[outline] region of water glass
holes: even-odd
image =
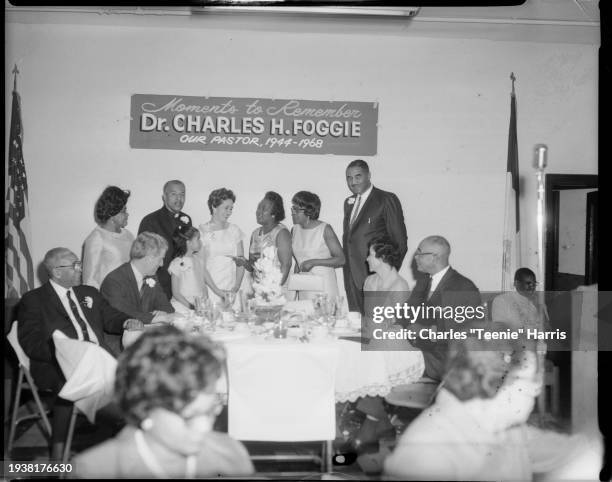
[[[225,307],[228,311],[232,311],[236,297],[236,293],[234,291],[230,290],[226,290],[225,292],[224,290],[224,297]]]

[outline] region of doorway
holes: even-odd
[[[570,291],[582,285],[597,283],[597,213],[598,175],[548,174],[545,178],[545,208],[546,212],[545,243],[545,272],[544,289],[552,327],[571,333],[572,324],[571,315],[572,311]],[[572,383],[571,378],[572,351],[567,351],[549,352],[549,357],[559,368],[560,377],[561,417],[569,419],[571,416]]]

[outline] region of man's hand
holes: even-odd
[[[123,326],[124,330],[143,330],[144,326],[143,322],[137,319],[128,319],[124,322]]]

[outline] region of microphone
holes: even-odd
[[[535,146],[534,159],[534,163],[535,167],[539,170],[543,170],[547,165],[547,146],[543,144],[538,144]]]

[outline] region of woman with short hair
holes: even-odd
[[[232,261],[232,256],[244,256],[243,239],[244,235],[238,226],[227,221],[232,214],[236,197],[231,189],[221,188],[212,191],[209,196],[207,204],[212,218],[199,226],[203,246],[200,255],[203,262],[215,285],[219,290],[237,292],[240,288],[244,274],[244,267],[238,266]],[[211,285],[210,301],[224,301],[213,291]]]
[[[84,241],[83,252],[83,278],[82,283],[99,289],[103,280],[108,273],[130,259],[130,249],[135,238],[129,230],[125,229],[128,219],[128,214],[126,205],[131,192],[115,186],[108,186],[103,192],[97,201],[95,207],[95,217],[98,224]]]
[[[298,264],[295,268],[296,272],[312,273],[322,279],[322,291],[298,291],[298,299],[313,299],[322,292],[326,294],[331,298],[338,296],[338,286],[335,269],[344,265],[345,257],[340,243],[332,227],[319,219],[321,204],[319,196],[307,191],[299,191],[293,196],[291,211],[294,226],[291,231],[292,237],[292,250]]]
[[[147,331],[125,350],[119,358],[115,383],[115,397],[129,424],[115,437],[78,455],[74,460],[74,474],[79,477],[116,478],[171,478],[176,479],[250,475],[255,471],[244,445],[225,434],[213,431],[213,424],[222,407],[215,390],[218,379],[223,376],[223,349],[204,336],[194,336],[168,324]]]

